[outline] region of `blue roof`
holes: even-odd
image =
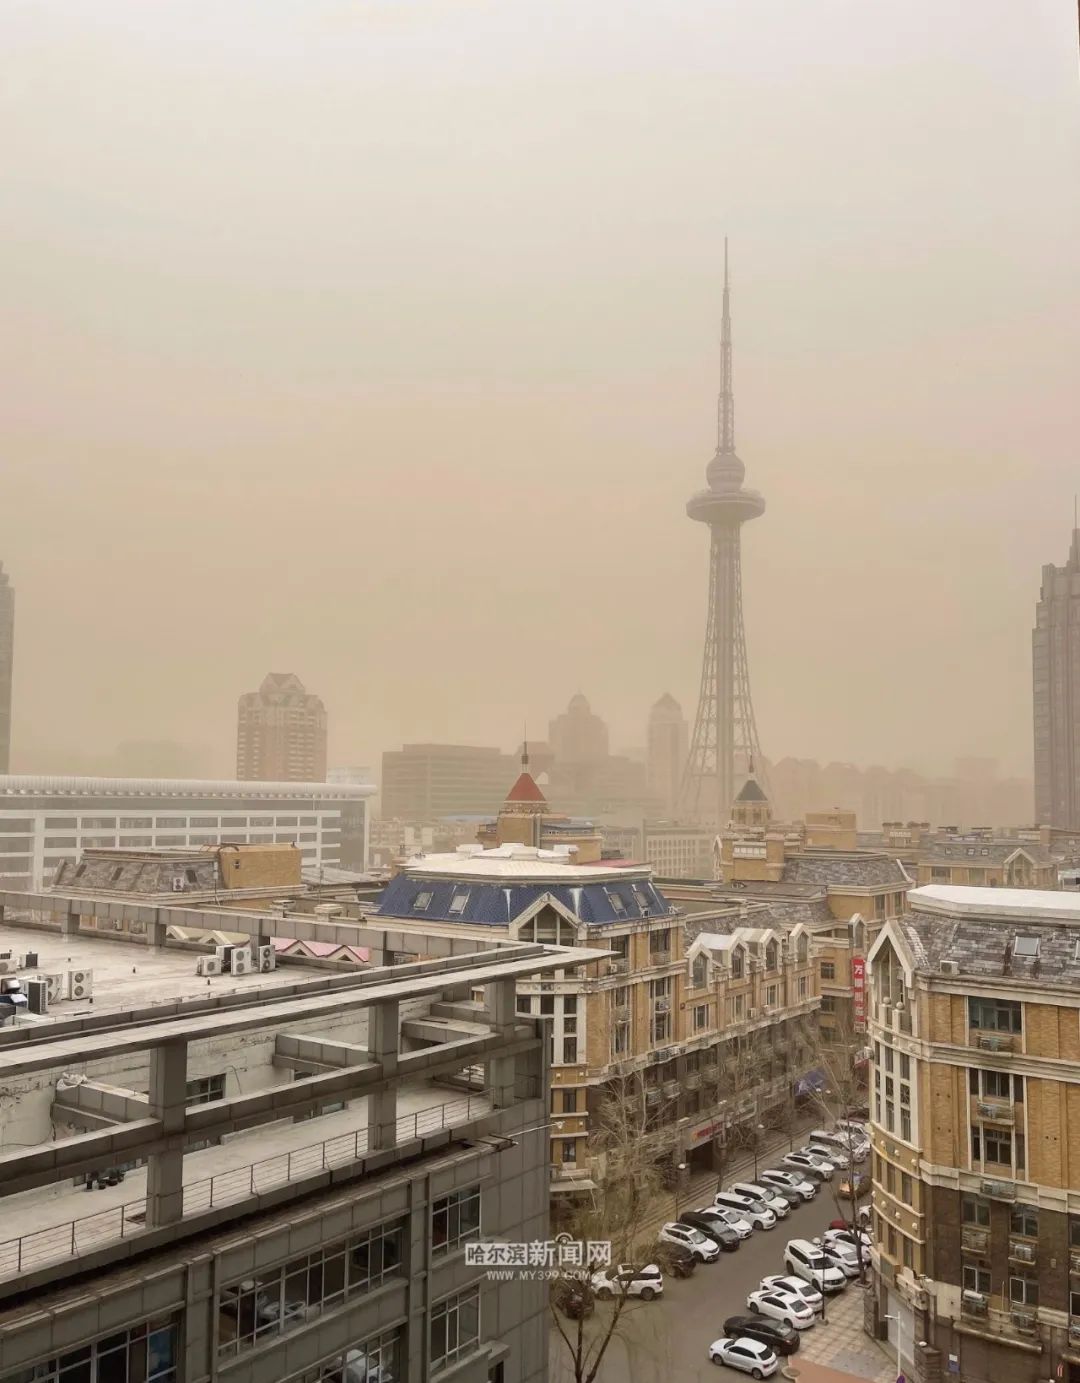
[[[672,907],[649,880],[581,883],[577,885],[532,883],[521,885],[509,881],[452,879],[401,874],[390,881],[379,899],[378,913],[381,917],[416,918],[506,927],[542,897],[549,895],[586,924],[599,926],[671,914]]]

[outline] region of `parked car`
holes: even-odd
[[[848,1280],[840,1269],[828,1263],[820,1246],[806,1239],[793,1239],[786,1244],[784,1262],[788,1272],[805,1280],[827,1293],[833,1293],[843,1290]]]
[[[685,1211],[680,1217],[680,1223],[694,1227],[715,1241],[723,1252],[737,1251],[741,1243],[740,1235],[727,1221],[722,1219],[713,1210],[707,1211]]]
[[[709,1347],[708,1356],[713,1363],[725,1365],[749,1373],[756,1379],[760,1380],[776,1372],[779,1362],[774,1351],[760,1341],[746,1336],[736,1338],[724,1337],[713,1342]]]
[[[719,1243],[695,1227],[668,1221],[662,1228],[658,1236],[661,1241],[689,1249],[700,1262],[712,1262],[718,1258],[720,1252]]]
[[[872,1246],[869,1234],[861,1230],[854,1232],[845,1224],[839,1226],[833,1221],[821,1237],[825,1245],[840,1242],[854,1246],[861,1244],[862,1252],[865,1260]]]
[[[842,1168],[842,1164],[827,1150],[806,1144],[795,1150],[810,1159],[823,1169],[828,1169],[832,1172]]]
[[[556,1307],[570,1319],[578,1320],[591,1315],[594,1310],[594,1295],[589,1283],[582,1279],[570,1278],[562,1278],[555,1281],[552,1288],[552,1299]]]
[[[826,1162],[827,1172],[822,1166],[818,1160],[802,1152],[792,1152],[784,1156],[781,1160],[782,1166],[799,1174],[805,1179],[813,1179],[821,1182],[831,1179],[833,1169]]]
[[[729,1208],[714,1205],[708,1207],[704,1207],[693,1213],[697,1215],[708,1215],[719,1220],[737,1234],[741,1241],[747,1238],[753,1233],[753,1226],[740,1212]]]
[[[868,1144],[870,1140],[869,1127],[866,1121],[855,1118],[837,1119],[835,1127],[837,1133],[851,1133],[855,1138]]]
[[[753,1312],[784,1323],[798,1330],[810,1328],[815,1324],[815,1312],[800,1297],[777,1290],[758,1290],[748,1293],[747,1306]]]
[[[787,1275],[774,1275],[762,1278],[760,1286],[763,1290],[780,1290],[792,1295],[797,1295],[817,1314],[823,1314],[824,1310],[823,1295],[814,1285],[797,1276]]]
[[[800,1150],[818,1158],[822,1161],[830,1164],[837,1171],[846,1172],[850,1170],[851,1157],[843,1149],[810,1141],[806,1144]]]
[[[822,1244],[822,1252],[829,1266],[838,1268],[843,1274],[847,1280],[851,1281],[861,1276],[858,1262],[853,1249],[850,1256],[841,1251],[842,1246]]]
[[[602,1299],[613,1299],[617,1294],[649,1301],[662,1294],[664,1286],[662,1272],[656,1264],[649,1264],[642,1267],[622,1264],[597,1271],[591,1279],[592,1290]]]
[[[764,1202],[734,1191],[718,1192],[714,1198],[714,1203],[718,1208],[734,1210],[755,1229],[772,1229],[778,1221],[776,1215]]]
[[[816,1178],[810,1179],[799,1169],[789,1167],[767,1169],[758,1174],[758,1180],[767,1185],[794,1190],[804,1202],[816,1197],[820,1183]]]
[[[691,1251],[677,1244],[658,1240],[650,1250],[651,1259],[656,1262],[662,1272],[681,1278],[688,1278],[696,1269],[699,1260]]]
[[[820,1129],[811,1132],[807,1141],[811,1145],[834,1150],[846,1166],[850,1161],[860,1162],[865,1161],[870,1149],[870,1144],[868,1139],[849,1130],[839,1129],[831,1133]]]
[[[869,1193],[872,1187],[871,1177],[868,1173],[856,1171],[853,1175],[847,1173],[840,1182],[837,1189],[837,1193],[842,1199],[856,1200]]]
[[[724,1334],[729,1337],[738,1338],[743,1336],[760,1341],[768,1346],[779,1355],[789,1355],[797,1352],[800,1344],[800,1334],[794,1328],[779,1321],[764,1319],[758,1316],[746,1315],[737,1315],[728,1318],[723,1324]]]
[[[765,1187],[756,1183],[744,1182],[737,1182],[732,1185],[731,1190],[746,1195],[768,1207],[778,1219],[786,1218],[790,1211],[790,1205],[787,1199],[774,1188]]]

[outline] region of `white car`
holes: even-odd
[[[847,1285],[848,1279],[840,1269],[827,1261],[820,1244],[804,1239],[788,1240],[785,1250],[784,1261],[787,1272],[803,1279],[825,1293],[841,1292]]]
[[[756,1379],[762,1379],[776,1372],[778,1365],[777,1356],[768,1346],[758,1341],[743,1337],[735,1339],[724,1337],[713,1342],[709,1348],[709,1358],[711,1362],[739,1369],[749,1373]]]
[[[799,1194],[804,1202],[812,1199],[817,1195],[818,1187],[818,1181],[810,1180],[791,1169],[777,1169],[766,1169],[759,1174],[759,1180],[767,1186],[773,1185],[793,1190]]]
[[[822,1294],[811,1284],[799,1277],[787,1275],[772,1275],[761,1279],[760,1290],[782,1292],[786,1295],[796,1296],[816,1314],[822,1314],[824,1309]]]
[[[815,1324],[815,1311],[798,1296],[777,1290],[758,1290],[750,1292],[747,1298],[747,1305],[750,1310],[767,1318],[780,1321],[800,1331],[811,1327]]]
[[[755,1229],[771,1229],[777,1224],[777,1216],[763,1201],[752,1199],[734,1192],[718,1192],[714,1198],[714,1205],[720,1209],[731,1209]]]
[[[868,1256],[872,1246],[870,1236],[860,1229],[856,1234],[849,1230],[830,1229],[825,1231],[821,1237],[825,1245],[830,1246],[836,1243],[848,1245],[855,1249],[857,1240],[861,1243],[862,1255],[864,1262],[868,1261]]]
[[[592,1289],[598,1298],[609,1299],[619,1295],[639,1298],[644,1301],[650,1301],[663,1293],[663,1276],[659,1268],[653,1263],[639,1268],[625,1263],[597,1271],[591,1278]]]
[[[796,1172],[823,1180],[831,1180],[833,1173],[832,1165],[803,1152],[799,1151],[785,1155],[781,1160],[783,1166]]]
[[[801,1150],[830,1164],[836,1169],[848,1170],[852,1161],[858,1162],[858,1158],[852,1158],[846,1150],[812,1142],[804,1146]]]
[[[860,1257],[864,1266],[868,1261],[868,1254],[849,1241],[835,1237],[822,1236],[822,1248],[828,1258],[848,1276],[853,1278],[859,1276],[860,1268]]]
[[[719,1245],[697,1229],[690,1226],[682,1225],[675,1222],[669,1222],[664,1225],[658,1235],[658,1240],[685,1248],[692,1253],[697,1260],[703,1262],[712,1262],[719,1256],[720,1250]]]
[[[787,1199],[772,1188],[754,1183],[738,1182],[732,1186],[732,1190],[751,1197],[764,1203],[768,1208],[772,1210],[778,1219],[786,1218],[790,1211],[791,1207]]]
[[[860,1276],[860,1271],[855,1259],[842,1256],[836,1252],[832,1246],[822,1245],[822,1252],[829,1267],[838,1269],[847,1281],[852,1281]]]
[[[753,1231],[753,1226],[740,1212],[730,1208],[713,1205],[702,1209],[699,1213],[718,1218],[738,1234],[741,1240],[749,1238]]]

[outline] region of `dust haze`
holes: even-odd
[[[541,729],[579,688],[611,725],[614,746],[641,744],[648,705],[668,690],[693,714],[705,617],[707,534],[683,512],[713,450],[723,235],[731,241],[738,450],[768,512],[744,534],[743,571],[752,685],[764,752],[943,770],[959,754],[995,756],[1005,773],[1030,774],[1030,632],[1041,565],[1066,560],[1077,488],[1080,198],[1075,13],[1064,0],[868,5],[857,0],[440,2],[417,0],[33,3],[10,2],[4,19],[3,366],[0,555],[18,591],[13,769],[91,768],[127,743],[126,770],[232,774],[236,699],[271,670],[295,671],[328,705],[331,763],[376,763],[379,751],[416,738],[512,746],[524,721]]]

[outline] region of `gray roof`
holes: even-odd
[[[942,961],[958,962],[960,974],[965,976],[1027,981],[1031,983],[1054,981],[1080,984],[1080,927],[1064,922],[1044,923],[971,917],[951,918],[920,913],[906,914],[897,924],[914,957],[917,969],[925,973],[940,973]],[[1017,954],[1017,939],[1038,940],[1036,955]]]
[[[1021,850],[1037,864],[1050,864],[1060,859],[1061,855],[1055,855],[1043,844],[1014,840],[943,841],[925,840],[918,848],[918,858],[920,862],[948,861],[952,862],[969,861],[974,866],[1002,863]]]
[[[784,867],[784,881],[792,883],[812,883],[835,887],[843,885],[872,888],[893,885],[899,888],[907,886],[910,882],[898,860],[884,853],[852,853],[824,850],[815,854],[798,854],[788,858]]]
[[[767,802],[767,797],[756,780],[751,776],[746,781],[736,797],[736,802]]]

